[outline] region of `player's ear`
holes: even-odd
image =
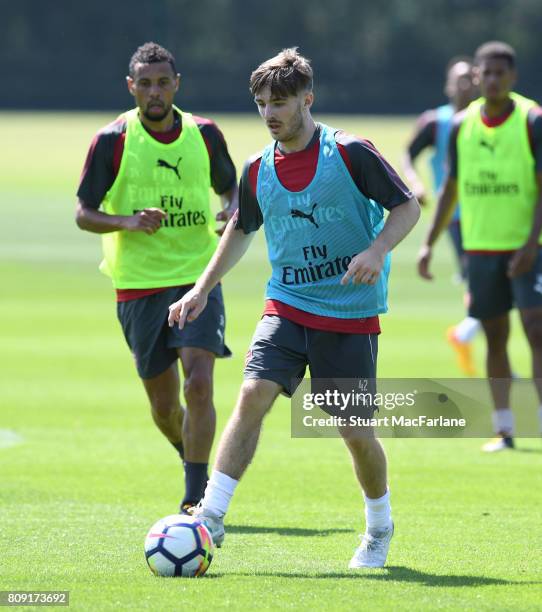
[[[178,73],[176,75],[176,82],[175,91],[177,92],[179,89],[181,77],[181,75],[182,74]]]
[[[476,88],[480,86],[480,74],[481,74],[479,66],[473,66],[472,71],[472,80],[473,84]]]
[[[131,95],[134,96],[135,94],[135,84],[134,80],[131,76],[127,75],[126,78],[127,87]]]
[[[513,89],[516,83],[517,79],[517,72],[515,68],[512,68],[511,71],[511,89]]]
[[[314,95],[312,91],[307,91],[304,96],[304,105],[307,109],[311,108],[314,101]]]
[[[445,83],[444,89],[444,93],[446,97],[451,98],[454,96],[454,85],[452,80],[449,75],[448,76]]]

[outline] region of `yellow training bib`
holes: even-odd
[[[471,103],[466,112],[466,116],[459,130],[457,143],[459,200],[461,204],[461,228],[463,247],[467,250],[513,250],[525,245],[532,227],[534,211],[538,193],[535,172],[535,161],[529,144],[527,117],[529,110],[536,106],[535,102],[514,93],[510,95],[515,102],[515,109],[502,125],[490,128],[483,123],[480,113],[483,102],[482,98]]]
[[[143,128],[136,108],[123,114],[127,121],[126,139],[118,175],[102,204],[104,212],[115,215],[132,215],[145,208],[157,207],[167,214],[158,231],[152,235],[141,232],[118,231],[102,235],[104,258],[100,270],[111,277],[115,288],[154,288],[194,283],[201,274],[214,252],[217,242],[214,221],[211,214],[209,193],[210,185],[210,160],[205,143],[198,127],[191,114],[175,109],[182,118],[182,130],[178,139],[168,144],[158,142]]]

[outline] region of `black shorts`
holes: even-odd
[[[470,298],[469,315],[479,319],[489,319],[504,315],[515,306],[520,309],[538,307],[542,307],[542,250],[539,250],[536,260],[531,270],[525,274],[512,279],[507,276],[507,267],[513,253],[493,254],[468,254],[468,274]]]
[[[133,354],[139,376],[144,379],[152,378],[164,372],[178,357],[176,349],[186,347],[205,349],[219,357],[231,356],[231,352],[225,344],[225,314],[221,288],[219,284],[210,292],[206,308],[194,322],[187,323],[182,331],[176,325],[170,329],[168,322],[168,306],[182,297],[193,286],[187,286],[170,288],[155,294],[117,304],[117,314],[123,330],[125,338]]]
[[[261,379],[270,380],[281,385],[286,395],[291,396],[295,390],[297,383],[303,378],[308,365],[312,379],[375,379],[378,344],[378,334],[349,334],[316,330],[305,327],[279,316],[264,316],[257,325],[247,357],[244,373],[245,379]]]

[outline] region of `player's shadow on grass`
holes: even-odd
[[[326,572],[317,574],[305,573],[271,572],[267,571],[250,573],[234,572],[234,575],[239,575],[255,577],[260,576],[268,576],[289,578],[320,579],[371,580],[385,582],[398,582],[415,583],[430,587],[473,587],[503,585],[534,585],[542,584],[542,581],[515,581],[481,576],[463,575],[442,575],[425,572],[401,566],[389,566],[378,570],[368,569],[350,570],[344,573],[336,572]],[[229,574],[223,573],[213,574],[214,577],[222,577]]]
[[[414,582],[425,586],[452,587],[461,587],[468,586],[473,587],[495,585],[532,584],[542,584],[538,582],[526,582],[481,576],[465,575],[446,575],[434,574],[417,570],[403,566],[388,566],[379,573],[361,572],[358,577],[367,579],[385,581]]]
[[[228,533],[239,534],[275,534],[283,536],[298,536],[302,537],[319,536],[327,536],[339,533],[353,533],[352,529],[341,528],[319,529],[276,527],[236,525],[228,525],[226,527]]]

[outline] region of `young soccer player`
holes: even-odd
[[[404,169],[407,179],[419,201],[423,204],[425,199],[425,188],[415,169],[414,162],[421,152],[428,148],[433,149],[431,163],[434,191],[438,194],[444,182],[447,172],[447,155],[454,114],[466,108],[473,99],[476,89],[473,82],[472,61],[468,58],[459,57],[450,60],[446,75],[445,93],[450,102],[435,109],[425,111],[418,120],[415,133],[408,146],[404,159]],[[474,376],[476,372],[472,357],[471,342],[480,328],[480,322],[469,316],[447,330],[447,340],[456,352],[459,367],[468,376]],[[457,258],[461,279],[466,280],[467,257],[462,246],[460,228],[460,207],[457,203],[452,219],[447,228],[448,233]],[[468,293],[465,298],[468,304]]]
[[[218,546],[224,538],[223,518],[238,483],[254,455],[264,417],[281,391],[291,396],[295,389],[294,379],[302,377],[308,364],[313,379],[334,378],[375,378],[379,316],[387,310],[388,252],[409,233],[420,215],[416,199],[371,143],[314,121],[311,114],[313,74],[309,61],[293,49],[286,49],[259,66],[251,75],[250,88],[259,111],[274,141],[264,151],[247,161],[241,181],[239,214],[229,224],[213,258],[191,291],[170,307],[170,322],[182,328],[201,314],[211,290],[246,252],[255,232],[263,223],[272,267],[264,313],[254,335],[236,408],[221,438],[214,467],[203,501],[195,513],[207,523]],[[383,567],[393,532],[385,453],[378,439],[343,432],[365,498],[366,532],[350,563],[350,567]],[[382,230],[383,207],[390,211]]]
[[[542,253],[540,249],[542,221],[542,113],[537,104],[512,91],[516,78],[514,49],[502,42],[489,42],[479,48],[475,55],[476,76],[482,96],[457,117],[450,141],[450,172],[440,196],[437,209],[418,260],[419,274],[426,279],[432,278],[429,269],[433,245],[451,217],[458,194],[461,205],[461,223],[462,241],[468,257],[468,281],[471,298],[469,314],[481,320],[487,341],[487,374],[490,382],[494,406],[493,421],[496,437],[482,447],[484,451],[493,452],[513,448],[514,419],[510,407],[511,372],[507,349],[509,330],[509,310],[517,306],[531,351],[533,376],[542,406]],[[540,407],[540,424],[542,429],[542,407]]]
[[[221,133],[212,121],[182,111],[172,104],[181,80],[170,52],[154,43],[146,43],[135,51],[129,64],[128,89],[137,106],[98,132],[91,145],[83,171],[78,192],[77,223],[81,229],[103,235],[104,260],[100,269],[111,277],[116,291],[118,317],[149,399],[153,418],[158,428],[177,450],[184,463],[186,487],[181,512],[200,501],[207,481],[207,466],[215,429],[215,413],[212,396],[214,358],[230,354],[224,342],[225,315],[220,285],[214,287],[202,317],[181,331],[167,326],[167,306],[190,289],[213,255],[217,242],[209,202],[210,185],[221,196],[223,208],[219,217],[226,221],[237,207],[237,189],[236,172]],[[184,393],[187,411],[180,404],[179,358],[184,372]]]

